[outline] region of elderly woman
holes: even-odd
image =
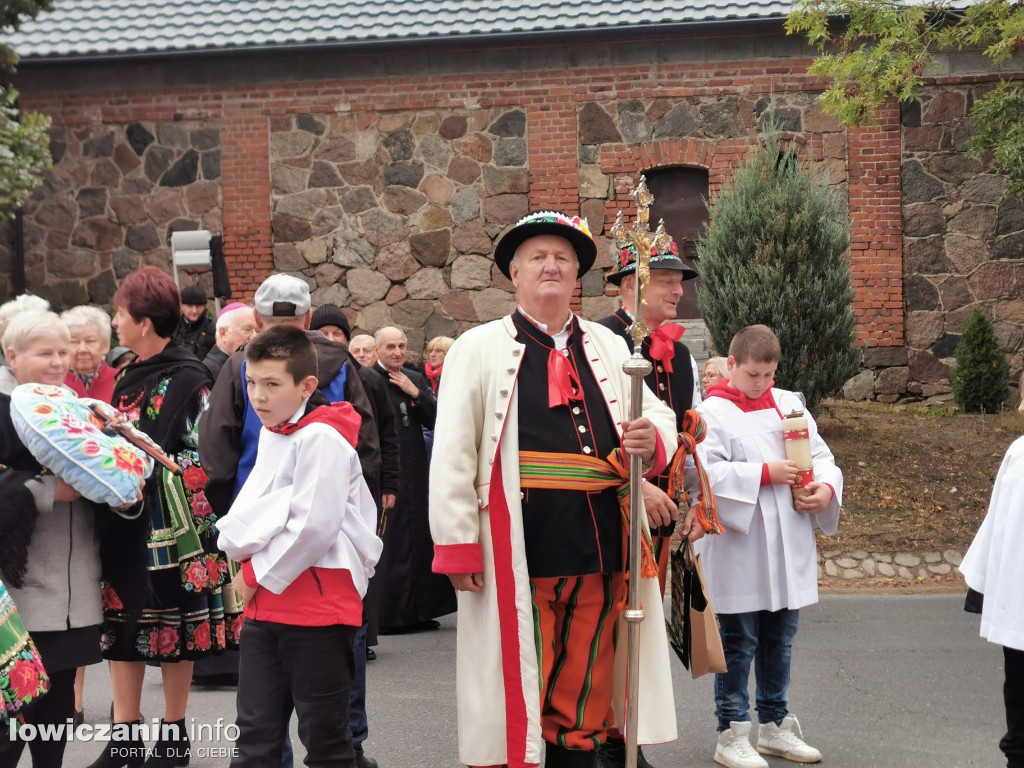
[[[438,390],[445,356],[454,343],[453,337],[439,336],[430,340],[426,346],[426,359],[424,372],[431,384],[433,390],[436,394]]]
[[[729,376],[728,366],[726,357],[711,357],[705,363],[702,372],[701,383],[703,391],[706,394],[711,387]]]
[[[107,313],[95,306],[81,305],[65,311],[61,316],[70,333],[71,350],[70,369],[64,383],[81,397],[89,397],[109,403],[112,396],[116,370],[107,364],[105,359],[110,350],[111,334],[111,322]]]
[[[17,436],[11,418],[11,393],[17,384],[36,383],[62,385],[69,366],[69,332],[55,313],[31,311],[14,316],[4,332],[2,343],[7,365],[0,369],[0,462],[5,468],[0,477],[0,573],[37,648],[50,679],[50,691],[23,710],[27,724],[65,724],[75,709],[73,685],[76,667],[100,662],[100,626],[102,619],[101,578],[118,589],[126,605],[141,606],[145,592],[146,576],[143,550],[148,525],[138,504],[114,514],[111,509],[87,500],[39,464]],[[61,766],[65,741],[36,739],[29,744],[34,767]],[[26,742],[5,738],[0,738],[0,766],[16,766]]]
[[[155,267],[145,267],[126,276],[113,299],[116,312],[113,322],[120,340],[139,358],[122,370],[115,385],[111,404],[176,460],[185,473],[179,478],[158,467],[147,483],[144,497],[152,526],[145,552],[152,590],[142,611],[130,612],[116,590],[105,591],[103,653],[110,662],[115,723],[138,722],[146,661],[160,661],[165,705],[161,735],[145,764],[149,768],[186,765],[191,752],[184,724],[194,661],[226,646],[226,628],[220,587],[227,575],[227,562],[215,547],[214,515],[205,495],[206,476],[200,465],[197,447],[198,419],[208,403],[211,375],[194,354],[171,341],[180,320],[179,294],[171,277]],[[111,742],[92,768],[112,768],[142,764],[132,756],[142,743]]]

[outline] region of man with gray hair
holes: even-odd
[[[216,381],[220,371],[231,355],[240,350],[255,334],[257,329],[254,312],[248,305],[241,303],[232,303],[222,309],[216,323],[216,340],[214,346],[202,361]]]
[[[377,567],[376,585],[381,633],[402,633],[436,629],[439,625],[435,618],[454,612],[456,608],[454,592],[448,578],[431,572],[432,546],[428,520],[427,493],[429,463],[423,429],[433,429],[437,403],[427,378],[405,366],[408,354],[406,334],[400,329],[388,326],[378,330],[374,338],[379,359],[373,367],[387,382],[388,395],[397,417],[401,454],[402,477],[396,504],[388,513],[382,534],[384,549]]]

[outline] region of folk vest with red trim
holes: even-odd
[[[584,454],[603,458],[620,445],[617,429],[605,405],[601,391],[586,358],[579,323],[574,318],[566,350],[580,380],[583,400],[571,400],[568,406],[548,407],[548,358],[555,341],[516,311],[511,317],[517,329],[517,340],[526,345],[516,385],[518,393],[519,449],[525,451]],[[613,573],[621,570],[621,518],[614,488],[596,493],[542,489],[524,489],[522,501],[525,547],[530,576],[535,578],[572,576],[596,573]]]

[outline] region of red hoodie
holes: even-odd
[[[258,590],[244,609],[245,618],[297,626],[328,626],[337,624],[357,626],[362,625],[363,611],[362,600],[347,569],[310,567],[302,573],[279,595],[258,586],[250,560],[242,564],[243,577],[247,585]],[[276,433],[290,435],[313,423],[322,423],[333,427],[355,448],[362,419],[349,403],[340,402],[315,408],[296,422],[268,429]]]

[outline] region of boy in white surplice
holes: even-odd
[[[218,521],[220,548],[243,565],[233,584],[245,603],[245,622],[241,635],[237,714],[239,736],[231,765],[249,768],[278,768],[291,709],[297,711],[299,736],[307,751],[307,764],[347,768],[356,764],[347,714],[354,671],[353,643],[363,615],[362,599],[383,546],[376,532],[376,506],[363,477],[355,447],[362,419],[348,402],[330,404],[317,389],[317,356],[312,343],[300,329],[277,325],[257,335],[246,348],[246,383],[249,399],[262,424],[256,463],[226,517]]]
[[[715,493],[724,534],[707,539],[703,549],[704,570],[712,603],[719,618],[728,671],[715,677],[715,700],[719,734],[714,761],[731,768],[767,768],[768,764],[758,753],[779,756],[800,763],[820,762],[821,753],[803,741],[797,719],[789,712],[788,703],[792,642],[797,630],[800,608],[817,602],[817,570],[814,522],[829,536],[838,529],[843,477],[809,413],[807,417],[815,480],[806,485],[807,495],[794,501],[791,488],[798,478],[797,464],[786,459],[782,427],[783,409],[792,410],[795,394],[771,387],[781,354],[779,341],[769,327],[757,324],[740,330],[730,344],[728,363],[730,378],[712,386],[698,410],[707,421],[707,436],[699,448]],[[748,688],[750,665],[755,660],[759,728],[756,752],[749,742],[750,722]]]

